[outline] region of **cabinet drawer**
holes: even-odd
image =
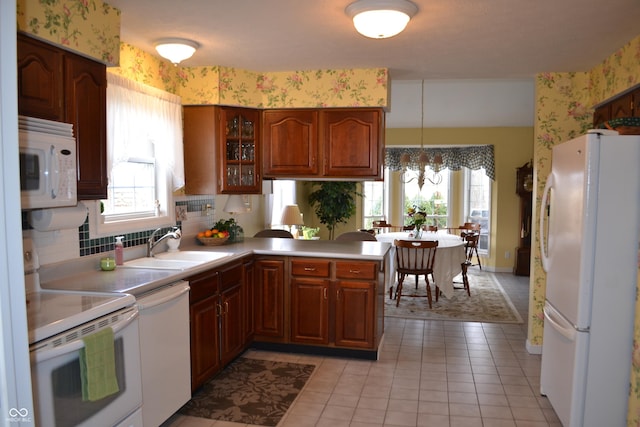
[[[218,271],[209,271],[188,278],[190,286],[189,300],[191,304],[217,294],[219,289],[218,286]]]
[[[329,277],[329,273],[330,269],[329,265],[329,261],[321,260],[291,260],[291,274],[295,276],[323,277]]]
[[[336,264],[336,277],[344,279],[369,279],[374,280],[376,277],[377,264],[369,262],[356,262],[338,261]]]
[[[231,266],[220,271],[220,283],[221,291],[225,290],[236,285],[242,281],[242,264],[238,263],[238,264]]]

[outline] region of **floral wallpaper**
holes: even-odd
[[[243,106],[257,108],[352,107],[376,106],[385,107],[389,104],[388,71],[384,68],[337,70],[316,70],[264,73],[222,66],[190,67],[175,66],[167,61],[120,40],[120,11],[99,0],[17,0],[17,23],[20,30],[83,54],[110,65],[109,71],[180,96],[183,104],[217,104]]]
[[[86,55],[109,65],[118,65],[120,44],[120,11],[99,0],[17,0],[16,4],[17,14],[17,30],[32,34],[38,37]]]
[[[318,70],[283,72],[262,73],[226,67],[193,67],[180,69],[178,73],[179,86],[183,104],[219,104],[244,106],[258,108],[294,108],[387,106],[389,101],[388,86],[388,74],[386,68],[337,70]]]
[[[536,76],[536,119],[534,133],[534,173],[536,182],[533,221],[537,224],[542,192],[551,164],[551,149],[555,145],[582,134],[591,127],[593,107],[640,82],[640,35],[618,50],[589,72],[583,73],[543,73]],[[533,245],[534,253],[530,283],[529,325],[528,338],[529,344],[538,346],[542,345],[542,334],[543,330],[542,311],[545,296],[546,276],[541,266],[539,244],[538,228],[534,227],[535,232]],[[640,302],[637,297],[634,342],[634,353],[631,369],[631,392],[629,398],[628,426],[640,426]]]

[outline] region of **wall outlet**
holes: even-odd
[[[176,221],[183,221],[187,220],[187,206],[181,205],[182,206],[177,206],[175,207]]]
[[[504,257],[505,259],[509,259],[511,254],[510,255],[510,251],[505,251]]]
[[[201,205],[201,210],[202,216],[208,216],[213,215],[213,209],[211,204],[205,204]]]

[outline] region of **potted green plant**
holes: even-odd
[[[320,230],[319,227],[311,227],[303,226],[301,227],[303,234],[303,238],[308,240],[314,238]]]
[[[350,217],[354,215],[356,211],[356,196],[363,196],[357,190],[357,182],[333,181],[315,181],[310,184],[318,188],[309,195],[309,203],[315,209],[315,213],[321,223],[326,225],[329,231],[329,239],[333,239],[336,225],[340,223],[346,223]]]

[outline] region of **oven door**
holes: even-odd
[[[32,383],[35,412],[35,423],[39,426],[114,426],[140,408],[142,403],[138,322],[138,311],[136,307],[129,307],[67,331],[61,334],[33,344],[30,350]],[[82,396],[79,351],[84,345],[81,336],[94,333],[105,327],[111,327],[114,332],[114,338],[116,373],[119,389],[117,393],[96,401],[83,401]]]

